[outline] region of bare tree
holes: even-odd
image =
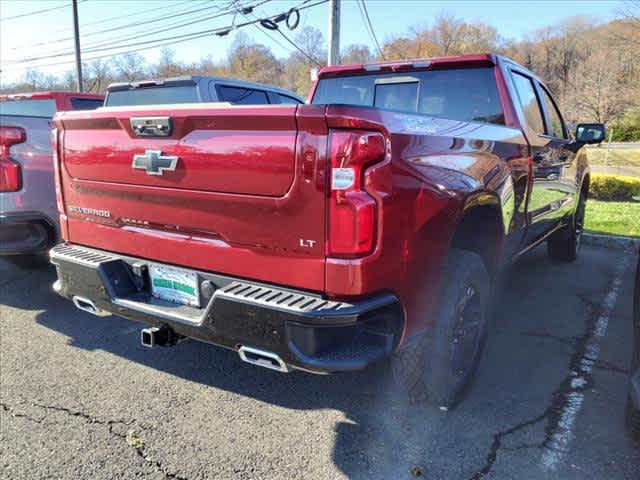
[[[103,92],[109,84],[113,81],[113,75],[111,67],[111,62],[99,59],[95,59],[92,63],[88,65],[84,64],[83,67],[85,74],[83,79],[85,90],[89,92]]]
[[[26,86],[32,91],[41,90],[46,90],[55,89],[57,85],[58,81],[56,77],[51,75],[47,75],[42,72],[35,69],[28,69],[24,75],[22,84]]]
[[[115,58],[114,61],[116,71],[119,78],[125,81],[130,82],[144,79],[147,75],[146,63],[144,57],[137,53],[126,53]]]
[[[636,45],[640,45],[640,0],[625,0],[619,9],[618,14],[626,28],[626,31],[621,34],[619,34],[617,38],[624,43]]]
[[[228,55],[228,69],[230,75],[239,78],[265,83],[276,84],[280,82],[283,70],[282,64],[275,57],[269,49],[263,45],[249,42],[247,39],[242,38],[234,43]]]
[[[350,45],[345,48],[341,55],[341,63],[347,64],[351,64],[366,63],[371,62],[374,58],[372,53],[368,46],[364,45]]]
[[[421,43],[414,38],[402,37],[396,37],[391,39],[381,47],[384,57],[388,60],[397,60],[406,58],[409,56],[415,58],[423,56],[430,56],[429,52],[421,53],[420,47]],[[416,53],[407,54],[407,52],[414,52]],[[382,60],[382,58],[378,56],[378,60]]]
[[[633,93],[625,88],[630,87],[620,75],[620,65],[619,59],[605,51],[599,51],[592,54],[588,61],[580,64],[576,76],[577,80],[569,97],[582,112],[590,119],[605,123],[621,118],[625,111],[634,104]]]
[[[318,29],[308,26],[301,29],[296,35],[294,40],[302,52],[298,51],[293,51],[285,62],[283,84],[287,88],[294,91],[305,97],[311,85],[311,73],[312,69],[326,64],[326,50],[322,47],[325,43],[322,33]]]
[[[215,76],[228,76],[229,72],[227,67],[224,63],[220,62],[214,62],[210,55],[203,58],[198,62],[195,63],[188,68],[188,71],[194,74],[208,75]]]
[[[190,69],[180,62],[175,59],[175,50],[166,47],[161,50],[159,60],[155,67],[155,76],[159,78],[167,78],[179,76],[188,73]]]

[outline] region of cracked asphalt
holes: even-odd
[[[0,477],[10,479],[340,479],[560,479],[640,479],[640,446],[632,444],[624,430],[624,410],[631,345],[632,268],[637,257],[624,251],[583,247],[577,264],[550,263],[543,248],[531,252],[510,270],[503,288],[485,356],[465,402],[448,413],[422,403],[410,404],[394,386],[383,365],[360,373],[323,376],[295,373],[286,375],[246,365],[230,352],[189,340],[169,349],[145,349],[138,344],[139,324],[115,317],[98,318],[76,310],[71,303],[56,296],[50,289],[56,273],[49,267],[28,268],[0,259]]]

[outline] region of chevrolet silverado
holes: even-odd
[[[186,336],[234,350],[246,362],[284,372],[295,369],[318,373],[356,370],[388,358],[395,377],[411,396],[425,396],[441,407],[456,404],[476,370],[487,336],[492,287],[502,267],[545,240],[552,259],[572,262],[578,253],[590,176],[583,145],[602,141],[605,128],[599,124],[579,124],[573,138],[547,86],[530,71],[505,58],[490,53],[376,64],[323,67],[304,105],[233,106],[221,104],[163,106],[107,107],[91,112],[64,112],[55,118],[57,200],[64,243],[50,251],[59,277],[53,288],[83,310],[98,315],[114,314],[150,324],[140,332],[143,345],[172,345]]]

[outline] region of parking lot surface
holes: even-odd
[[[321,377],[303,373],[281,374],[242,363],[234,353],[190,340],[171,348],[150,350],[139,346],[139,324],[115,317],[98,318],[80,311],[51,291],[56,272],[50,267],[28,268],[0,259],[0,477],[10,479],[337,479],[556,479],[640,479],[640,446],[632,444],[624,430],[624,411],[631,346],[632,271],[637,257],[619,250],[583,247],[579,261],[573,264],[551,263],[542,248],[530,253],[511,269],[504,284],[485,356],[465,402],[448,413],[423,403],[411,404],[394,386],[384,366],[357,373]]]

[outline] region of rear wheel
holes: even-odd
[[[439,305],[435,309],[432,328],[394,355],[391,364],[394,376],[414,400],[426,398],[435,405],[448,408],[453,406],[458,402],[474,375],[481,358],[486,340],[491,289],[489,275],[480,256],[474,252],[452,249],[449,254],[444,276]]]
[[[562,229],[554,233],[547,241],[547,249],[549,257],[555,260],[567,262],[572,262],[576,260],[580,245],[581,236],[583,232],[584,224],[586,201],[586,195],[583,191],[580,195],[576,209],[568,225]]]

